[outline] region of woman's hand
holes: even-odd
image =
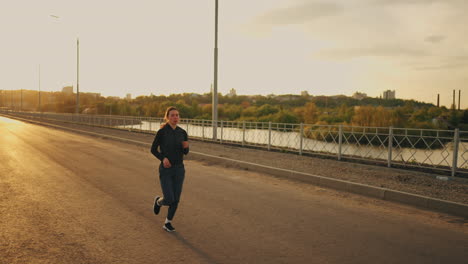
[[[189,145],[188,141],[182,141],[182,145],[184,149],[189,147]]]
[[[164,168],[170,168],[171,166],[171,165],[170,161],[166,158],[163,159],[163,164]]]

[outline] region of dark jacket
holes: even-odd
[[[156,135],[151,148],[151,153],[162,162],[164,158],[168,158],[172,166],[179,165],[183,164],[183,154],[187,155],[189,151],[189,147],[184,149],[182,145],[182,141],[188,141],[188,136],[185,130],[177,126],[174,130],[169,124],[167,124],[157,131]]]

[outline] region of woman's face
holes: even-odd
[[[171,110],[168,115],[168,120],[171,125],[177,125],[179,121],[179,112],[176,110]]]

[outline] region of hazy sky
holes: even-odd
[[[311,95],[350,95],[356,91],[364,92],[371,96],[380,96],[385,89],[395,90],[398,98],[408,98],[435,103],[437,92],[441,94],[441,104],[450,105],[453,89],[462,90],[462,108],[468,107],[468,1],[464,0],[243,0],[220,0],[219,21],[219,92],[224,94],[234,87],[239,94],[297,94],[306,89]],[[76,37],[80,38],[80,91],[122,96],[129,92],[134,97],[138,95],[192,92],[201,93],[209,92],[213,76],[214,19],[214,0],[180,0],[176,1],[146,0],[123,1],[95,0],[70,1],[66,0],[1,0],[0,17],[0,89],[37,89],[39,63],[41,67],[41,82],[43,91],[60,90],[62,86],[76,84]]]

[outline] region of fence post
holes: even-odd
[[[341,123],[339,126],[339,139],[338,154],[338,158],[339,162],[341,160],[342,152],[342,147],[343,131],[343,126]]]
[[[459,141],[459,128],[456,128],[454,131],[453,151],[453,157],[452,172],[451,176],[454,177],[456,174],[456,172],[458,164],[458,159]]]
[[[268,126],[268,149],[270,152],[271,148],[271,128],[272,130],[271,123],[272,125],[271,121],[269,121]]]
[[[300,123],[300,142],[299,151],[299,155],[302,155],[303,145],[303,123]]]
[[[142,130],[142,118],[143,117],[139,116],[140,126],[140,133]]]
[[[244,146],[245,142],[245,119],[243,122],[243,133],[242,146]]]
[[[393,126],[391,126],[389,127],[388,144],[388,154],[387,165],[390,169],[391,165],[392,159],[393,139]]]
[[[202,121],[202,141],[204,141],[205,135],[204,136],[205,132],[204,125],[204,120],[200,120]]]
[[[149,121],[149,131],[152,131],[152,119],[150,116]]]
[[[221,123],[220,134],[220,144],[223,144],[223,120],[221,120],[221,121],[220,125]]]

